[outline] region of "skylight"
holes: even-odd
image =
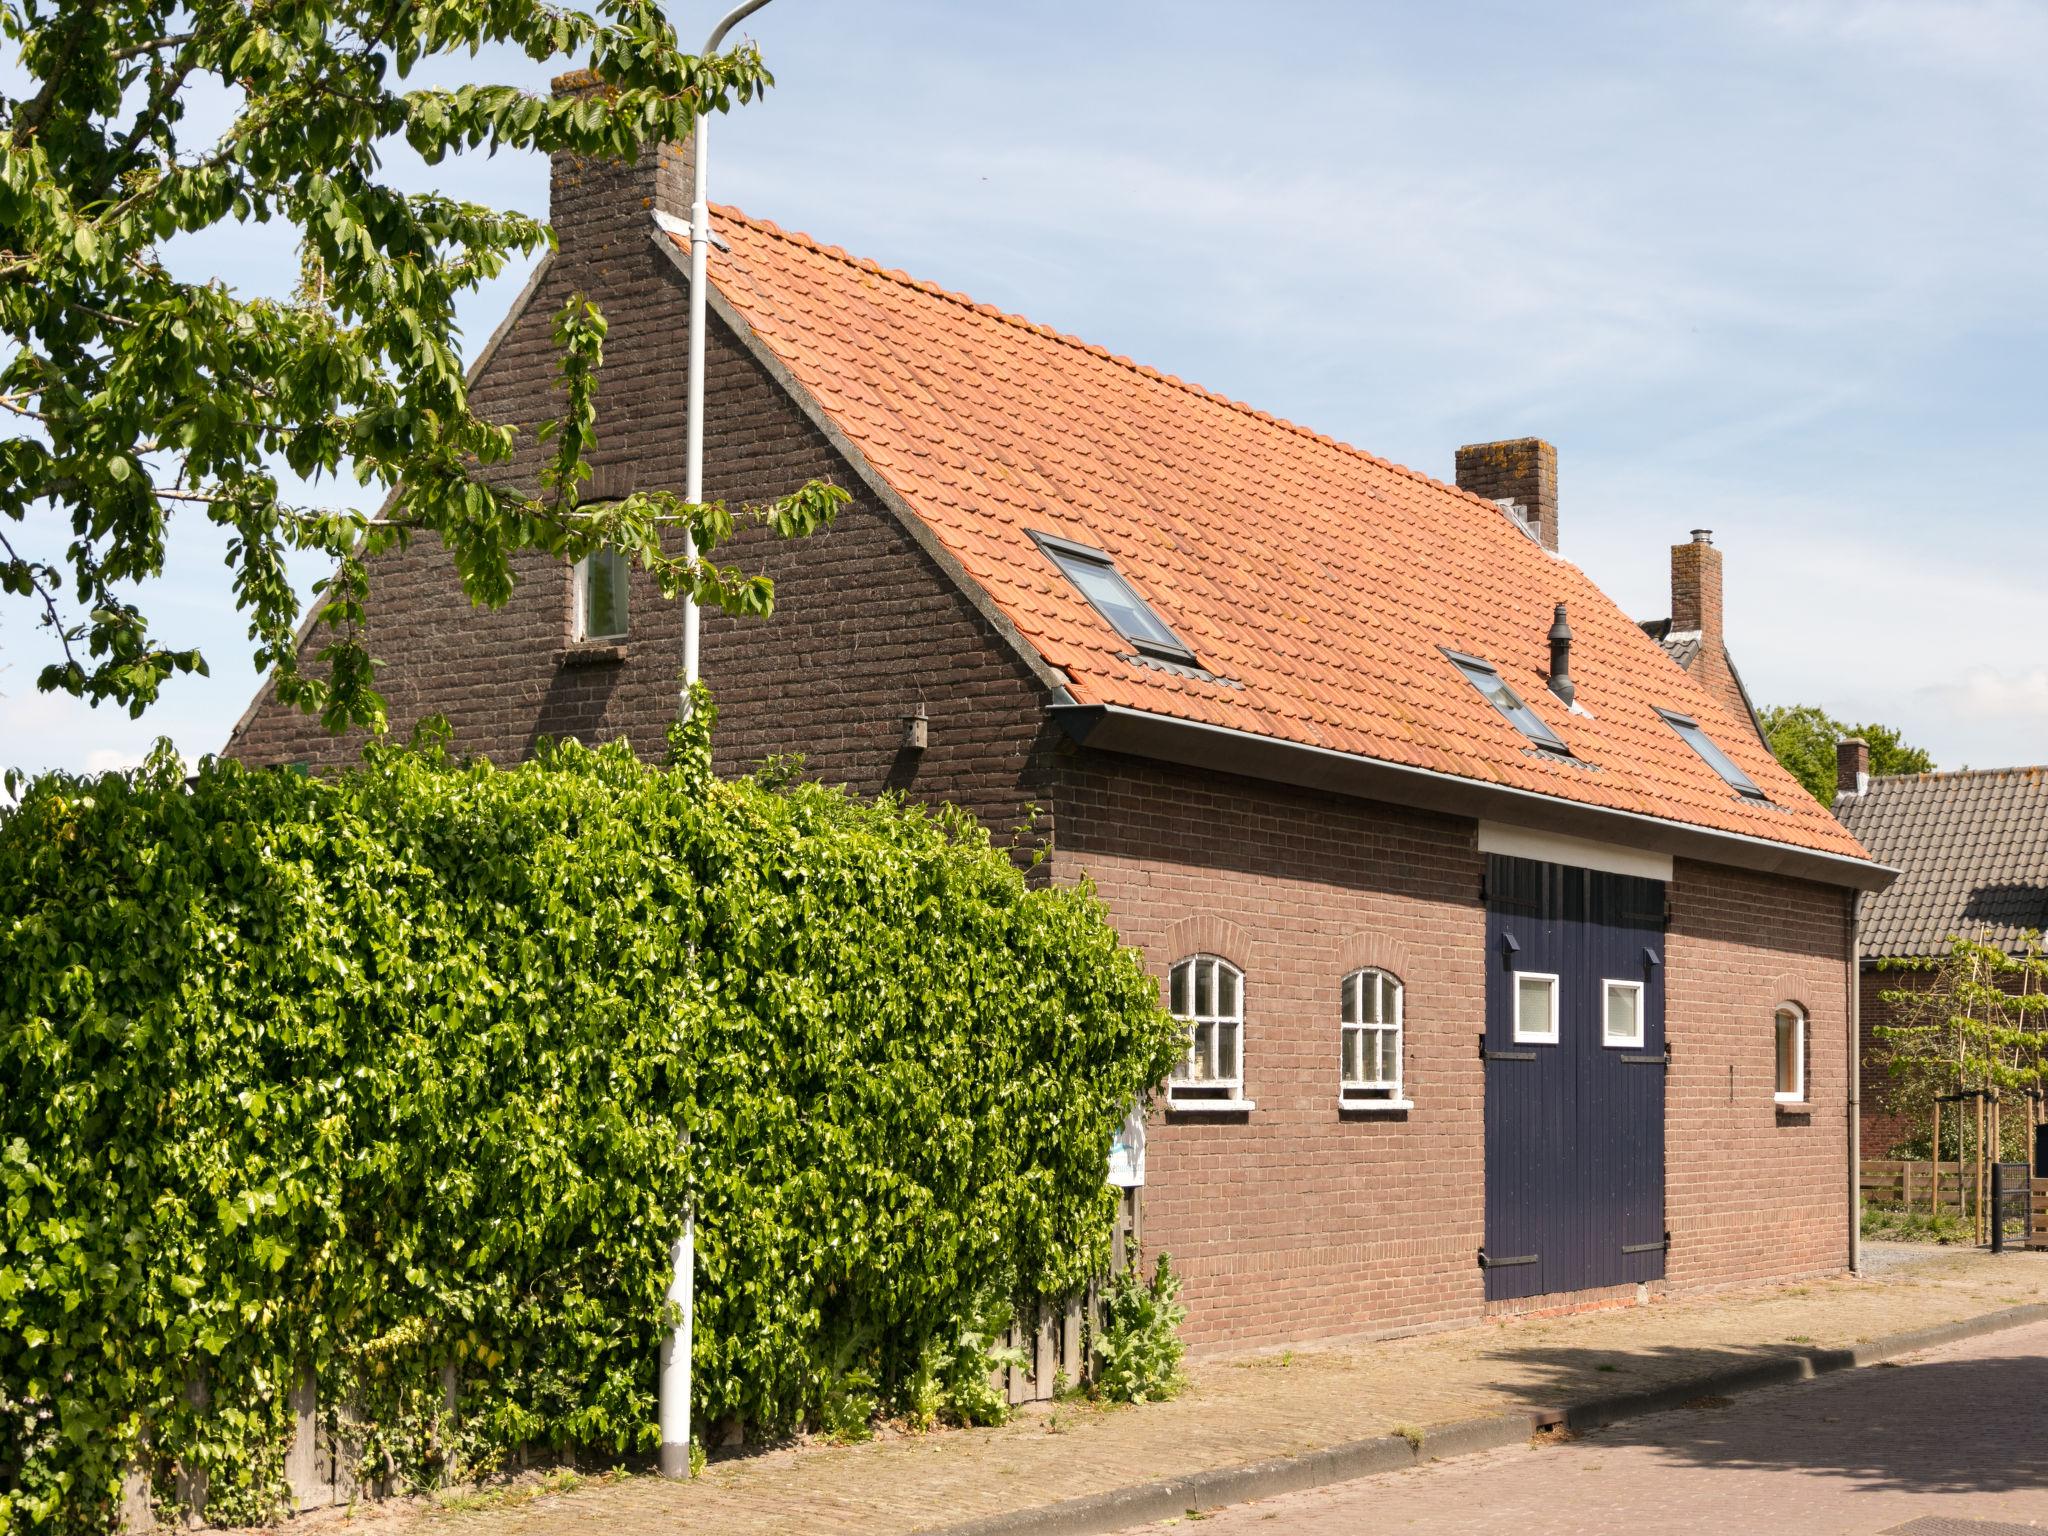
[[[1143,654],[1191,665],[1197,661],[1193,654],[1117,570],[1111,557],[1098,550],[1042,534],[1033,535],[1039,546],[1106,621]]]
[[[1761,801],[1769,799],[1757,784],[1717,746],[1693,718],[1660,708],[1659,713],[1701,758],[1713,768],[1722,779],[1746,798]]]
[[[1501,677],[1493,665],[1480,659],[1445,650],[1444,654],[1479,692],[1523,735],[1544,750],[1569,757],[1569,749],[1544,721]]]

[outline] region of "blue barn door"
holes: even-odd
[[[1488,1300],[1594,1289],[1663,1277],[1666,1241],[1663,1215],[1666,1052],[1663,963],[1665,888],[1660,881],[1489,854],[1486,889],[1488,969],[1484,1036],[1486,1179],[1484,1261]]]

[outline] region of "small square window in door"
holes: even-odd
[[[1558,977],[1550,974],[1524,972],[1517,974],[1513,1036],[1516,1043],[1557,1044],[1559,1036]]]

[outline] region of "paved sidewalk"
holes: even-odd
[[[861,1446],[811,1446],[717,1460],[691,1484],[631,1477],[507,1507],[372,1518],[381,1529],[406,1524],[421,1536],[545,1536],[584,1531],[742,1536],[798,1531],[891,1536],[1385,1435],[1657,1389],[1739,1368],[1930,1328],[2048,1299],[2048,1253],[1989,1254],[1873,1246],[1870,1275],[1555,1318],[1518,1320],[1395,1341],[1334,1345],[1194,1364],[1190,1391],[1173,1403],[1112,1411],[1070,1406],[1022,1417],[1007,1428],[887,1437]]]
[[[1636,1420],[1560,1444],[1524,1445],[1208,1512],[1199,1536],[1352,1536],[1361,1532],[1427,1532],[1431,1536],[1604,1536],[1616,1532],[1655,1532],[1659,1536],[1719,1536],[1731,1532],[1797,1532],[1804,1536],[1903,1536],[1907,1533],[2041,1531],[2048,1520],[2048,1322],[2010,1329],[1899,1360],[1896,1369],[1861,1370]],[[1146,1536],[1191,1529],[1183,1519],[1143,1527]]]

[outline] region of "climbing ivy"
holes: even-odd
[[[36,779],[0,827],[0,1531],[110,1529],[125,1468],[146,1465],[165,1514],[195,1477],[216,1523],[276,1514],[295,1383],[314,1377],[331,1426],[362,1443],[366,1472],[402,1489],[484,1472],[522,1447],[650,1450],[670,1245],[687,1199],[697,1206],[696,1423],[709,1428],[844,1424],[849,1403],[931,1417],[937,1381],[959,1383],[958,1417],[977,1415],[975,1351],[1015,1298],[1063,1292],[1105,1267],[1114,1201],[1102,1175],[1113,1128],[1170,1063],[1175,1037],[1148,979],[1086,890],[1032,887],[970,819],[802,784],[712,778],[707,700],[665,767],[642,766],[622,747],[553,746],[517,769],[456,760],[430,735],[329,779],[208,760],[188,783],[166,749],[135,774]]]

